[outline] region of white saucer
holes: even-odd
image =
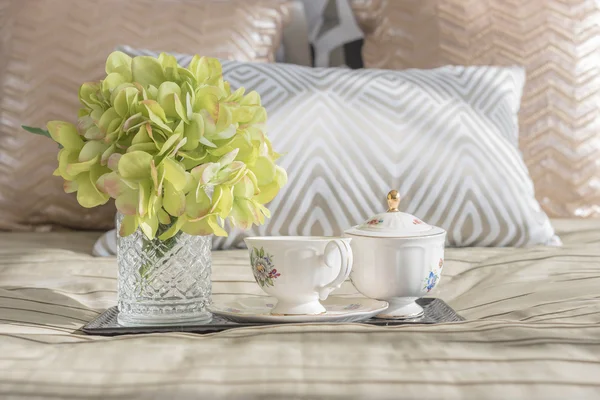
[[[365,298],[330,297],[321,303],[326,309],[326,313],[315,315],[271,315],[270,313],[276,302],[274,297],[246,297],[228,301],[216,302],[209,306],[209,310],[216,315],[235,322],[293,323],[314,322],[357,322],[366,320],[380,313],[388,307],[388,302]]]

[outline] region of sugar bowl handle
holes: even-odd
[[[387,198],[388,208],[387,212],[399,212],[398,208],[401,200],[401,198],[398,191],[396,190],[392,190],[388,193]]]

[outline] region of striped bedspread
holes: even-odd
[[[178,333],[124,336],[111,338],[87,336],[78,329],[116,301],[116,262],[114,258],[94,258],[89,254],[100,233],[0,233],[0,398],[87,398],[110,399],[320,398],[519,399],[571,399],[600,398],[600,221],[553,221],[565,245],[561,248],[539,247],[526,249],[498,248],[448,249],[442,281],[436,293],[468,320],[464,322],[432,326],[374,327],[363,325],[322,325],[308,324],[242,329],[204,336]],[[259,287],[254,283],[244,250],[214,253],[213,287],[216,299],[242,295],[261,295]],[[348,281],[337,294],[347,296],[358,294]]]

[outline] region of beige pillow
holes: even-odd
[[[277,0],[233,0],[227,1],[165,0],[5,0],[0,11],[1,42],[0,47],[0,229],[46,229],[51,225],[90,229],[105,229],[114,225],[114,207],[110,204],[98,209],[85,210],[78,205],[74,196],[63,192],[61,179],[51,175],[56,166],[57,145],[45,138],[35,136],[21,130],[19,125],[43,126],[48,120],[59,119],[75,122],[78,108],[77,92],[81,83],[102,78],[106,56],[117,46],[124,43],[151,48],[193,53],[249,61],[274,61],[284,25],[288,20],[291,3]]]
[[[568,217],[573,216],[600,216],[600,58],[598,38],[600,34],[600,4],[595,0],[568,2],[557,0],[514,1],[494,0],[466,2],[462,0],[415,0],[397,1],[375,0],[354,0],[353,5],[358,21],[365,33],[363,52],[365,66],[372,68],[403,69],[408,68],[430,68],[449,64],[462,65],[523,65],[526,69],[527,78],[520,114],[520,146],[535,185],[537,197],[550,216]]]

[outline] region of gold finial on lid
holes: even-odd
[[[398,207],[400,203],[401,199],[401,198],[397,190],[392,190],[388,193],[387,198],[388,208],[387,212],[399,212]]]

